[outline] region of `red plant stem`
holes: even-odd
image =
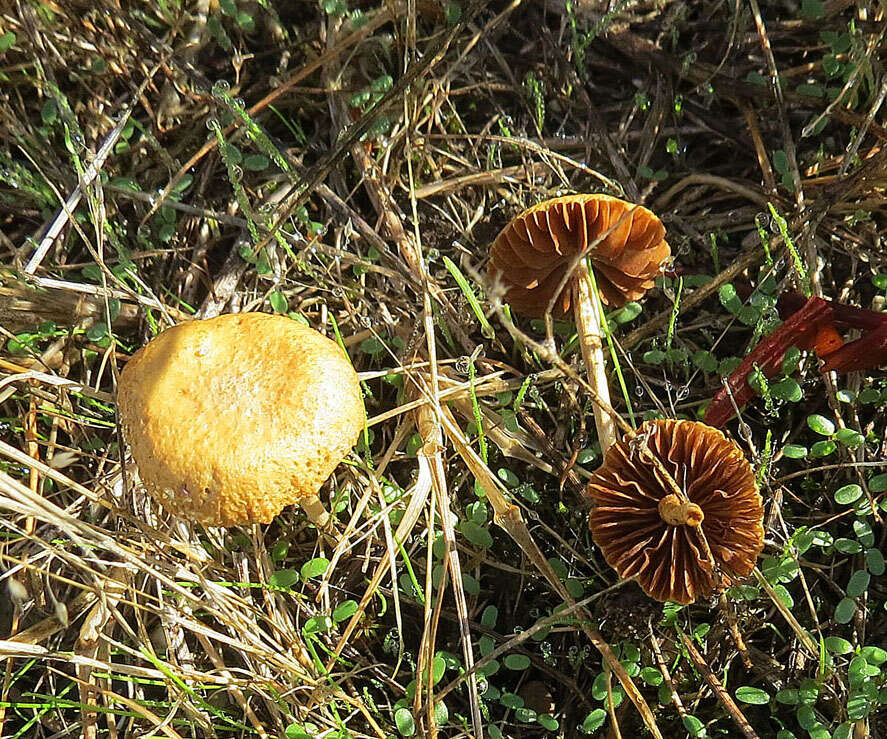
[[[833,312],[835,326],[842,328],[855,328],[863,330],[875,330],[887,322],[887,313],[883,313],[866,309],[846,305],[836,301],[825,300]],[[793,292],[782,293],[777,302],[777,309],[781,318],[785,320],[803,307],[807,299],[801,294]]]
[[[828,355],[821,371],[836,371],[842,373],[854,371],[861,371],[887,365],[887,321],[884,321],[876,328],[857,340],[846,344]]]
[[[825,300],[814,297],[808,299],[803,306],[788,317],[782,325],[762,340],[743,360],[727,380],[727,385],[716,394],[706,411],[705,422],[713,427],[720,427],[734,415],[734,406],[742,408],[756,393],[748,383],[748,377],[757,365],[767,378],[772,378],[780,371],[785,353],[790,346],[809,348],[814,346],[818,330],[834,321],[832,306]]]

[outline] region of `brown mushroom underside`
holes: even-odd
[[[504,299],[517,311],[530,316],[543,315],[577,255],[587,250],[592,262],[599,291],[604,304],[616,307],[640,298],[653,284],[670,252],[662,222],[648,209],[606,195],[587,194],[560,197],[537,204],[511,221],[493,243],[489,268],[492,279],[501,281],[505,289]],[[554,315],[567,315],[571,306],[571,290],[568,282],[554,303]],[[614,229],[595,245],[595,241],[615,225]]]
[[[689,603],[750,574],[763,547],[763,506],[752,469],[739,447],[716,429],[693,421],[657,420],[643,424],[635,440],[624,439],[609,449],[603,465],[594,473],[587,490],[595,505],[589,516],[590,529],[608,564],[622,577],[636,580],[646,593],[657,600]],[[680,505],[666,481],[640,450],[645,443],[690,500]],[[722,577],[712,571],[697,531],[703,532]]]

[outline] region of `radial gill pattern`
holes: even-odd
[[[595,472],[586,490],[595,504],[588,520],[593,537],[608,563],[622,577],[636,580],[646,593],[657,600],[689,603],[750,574],[763,547],[763,507],[752,468],[737,445],[716,429],[693,421],[657,420],[643,424],[634,440],[623,439],[608,450],[603,465]],[[682,503],[649,458],[652,453],[690,500]],[[708,560],[699,531],[703,533],[713,556]]]
[[[560,197],[537,204],[513,219],[497,237],[491,248],[490,275],[493,280],[499,280],[505,288],[505,300],[516,310],[526,315],[542,316],[557,293],[552,310],[555,315],[565,315],[571,307],[571,284],[561,285],[574,259],[587,250],[592,261],[599,290],[604,303],[618,307],[629,301],[639,299],[653,284],[670,252],[662,222],[648,209],[609,196],[584,194]]]

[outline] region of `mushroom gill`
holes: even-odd
[[[560,197],[540,203],[528,209],[512,220],[497,237],[491,248],[490,275],[501,282],[505,289],[504,299],[516,310],[526,315],[542,316],[576,257],[587,251],[593,266],[602,301],[607,305],[618,307],[629,301],[641,298],[652,286],[670,252],[662,222],[649,209],[603,194],[580,194]],[[566,315],[572,306],[569,280],[555,301],[553,312],[557,315]]]
[[[718,430],[698,422],[677,420],[657,420],[644,423],[633,439],[624,438],[610,448],[601,467],[593,475],[586,490],[595,505],[588,520],[592,535],[609,565],[622,577],[636,580],[646,593],[657,600],[690,603],[750,574],[763,547],[763,506],[753,471],[738,446]],[[659,461],[687,498],[679,497],[651,460],[651,453]],[[712,554],[709,560],[701,533]]]

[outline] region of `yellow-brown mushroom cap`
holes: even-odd
[[[286,506],[314,495],[356,442],[364,424],[364,409],[358,377],[341,347],[318,332],[285,316],[245,313],[180,324],[161,333],[132,356],[122,372],[118,388],[118,405],[125,436],[146,488],[169,512],[206,525],[221,526],[269,522]]]
[[[577,255],[589,251],[601,297],[605,304],[616,307],[640,298],[652,287],[670,253],[670,248],[665,239],[665,229],[659,218],[646,208],[601,194],[581,194],[560,197],[537,204],[513,219],[499,234],[492,245],[489,269],[491,280],[500,280],[505,290],[504,299],[517,311],[530,316],[542,316]],[[571,290],[569,280],[553,305],[554,315],[568,314],[571,304]]]
[[[739,447],[718,430],[695,421],[654,420],[642,425],[635,440],[625,438],[608,450],[603,464],[593,475],[586,490],[595,504],[588,519],[592,535],[609,565],[622,577],[636,580],[647,595],[662,601],[689,603],[713,593],[719,586],[749,575],[763,547],[763,506],[753,471]],[[682,502],[642,451],[643,445],[656,457],[689,499]],[[698,532],[703,532],[722,578],[711,567]]]

